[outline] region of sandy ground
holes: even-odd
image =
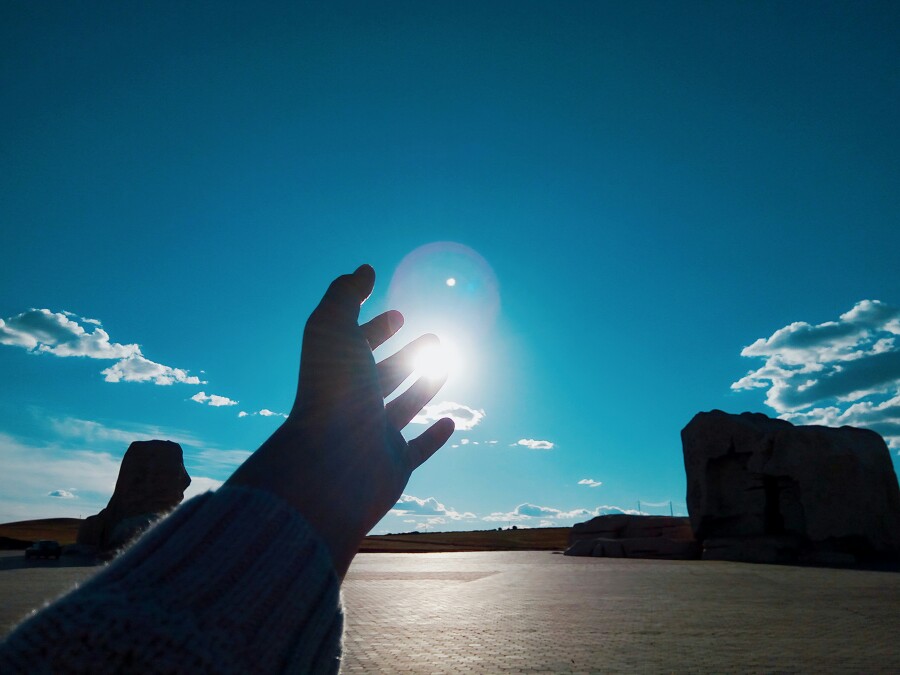
[[[705,562],[570,558],[548,552],[502,552],[358,555],[343,586],[347,619],[344,672],[438,672],[857,673],[900,673],[900,573]],[[0,621],[5,629],[28,609],[97,570],[73,560],[25,562],[19,554],[0,554]]]

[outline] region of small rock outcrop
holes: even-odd
[[[848,427],[798,426],[757,413],[729,414],[716,410],[696,415],[681,432],[687,481],[687,504],[693,533],[703,546],[703,558],[755,562],[802,562],[840,564],[895,559],[900,551],[900,490],[884,438],[870,430]]]
[[[661,516],[647,516],[620,514],[597,516],[588,521],[574,525],[569,537],[569,548],[565,551],[565,555],[624,558],[689,559],[700,558],[700,548],[694,537],[688,518]]]
[[[171,510],[180,504],[191,481],[184,466],[182,448],[173,441],[152,440],[132,442],[123,458],[114,492],[107,506],[99,513],[86,519],[79,529],[77,541],[78,545],[90,547],[103,551],[120,548],[141,532],[161,514]]]

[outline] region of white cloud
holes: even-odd
[[[52,312],[47,309],[33,309],[0,321],[0,344],[21,347],[36,353],[47,353],[62,357],[81,357],[105,360],[116,360],[115,364],[102,371],[107,382],[132,381],[136,382],[151,381],[159,385],[168,385],[178,382],[189,384],[201,384],[199,378],[189,375],[188,371],[153,362],[144,357],[138,344],[123,344],[110,341],[110,337],[97,319],[85,319],[71,312]],[[91,331],[86,331],[82,323],[93,327]]]
[[[407,517],[444,517],[456,520],[477,518],[475,514],[470,512],[460,512],[439,502],[433,497],[423,499],[410,495],[403,494],[390,512],[393,515]]]
[[[66,499],[75,499],[78,497],[72,492],[67,490],[61,489],[56,489],[58,490],[53,490],[47,493],[47,496]]]
[[[594,480],[590,478],[586,478],[578,481],[578,485],[586,485],[592,488],[599,487],[602,483],[602,482]]]
[[[412,423],[421,424],[431,424],[442,418],[447,417],[455,422],[457,430],[469,430],[475,427],[485,416],[484,409],[475,409],[462,404],[449,401],[444,401],[439,403],[428,405],[417,415],[413,418]]]
[[[881,433],[892,447],[900,447],[900,351],[896,339],[900,332],[900,309],[876,300],[862,300],[836,320],[814,325],[804,322],[795,322],[774,332],[769,338],[760,338],[742,350],[742,356],[765,359],[764,364],[731,385],[733,390],[767,389],[766,403],[784,419],[803,424],[843,425],[864,426]]]
[[[239,402],[223,396],[212,394],[207,395],[205,392],[201,391],[190,398],[192,400],[201,404],[207,403],[213,407],[231,406],[235,405]]]
[[[265,408],[261,409],[261,410],[253,412],[240,411],[238,414],[238,418],[242,418],[250,416],[277,417],[287,418],[288,414],[285,413],[275,412]]]
[[[145,382],[150,381],[158,385],[170,385],[176,382],[195,385],[203,383],[195,376],[191,376],[185,370],[168,366],[151,361],[139,354],[117,361],[113,366],[102,371],[106,381],[115,383],[120,381],[137,382]]]
[[[526,439],[520,439],[510,447],[521,446],[536,450],[546,450],[553,449],[555,445],[554,443],[546,440]]]
[[[192,476],[190,485],[185,491],[184,496],[184,500],[186,500],[209,491],[218,489],[223,483],[223,481],[201,476]]]
[[[100,359],[120,359],[140,352],[139,346],[135,344],[124,345],[110,342],[109,335],[93,321],[87,322],[98,326],[89,334],[80,324],[77,315],[70,313],[55,313],[45,309],[32,309],[17,315],[0,321],[0,344],[23,347],[28,350],[54,354],[58,356],[83,356]]]
[[[533,519],[552,520],[556,526],[569,525],[601,515],[620,514],[626,514],[639,515],[638,511],[630,509],[622,509],[618,507],[605,505],[592,509],[578,508],[566,511],[560,509],[527,503],[522,503],[510,512],[495,512],[481,519],[490,522],[516,522],[529,521]]]

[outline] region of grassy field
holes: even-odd
[[[386,535],[365,537],[360,552],[436,552],[459,551],[526,550],[562,550],[566,548],[570,528],[539,528],[533,529],[504,530]],[[43,539],[57,540],[64,545],[75,543],[79,525],[84,521],[74,518],[56,518],[0,524],[0,537],[27,542]]]
[[[75,518],[53,518],[37,520],[23,521],[4,524],[0,524],[0,537],[29,542],[46,539],[58,541],[62,545],[75,544],[79,527],[83,520]]]
[[[365,538],[360,548],[360,552],[429,552],[519,550],[564,550],[567,546],[570,528],[536,528],[532,529],[474,531],[370,536]]]

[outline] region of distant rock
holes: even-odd
[[[887,447],[881,436],[870,430],[847,427],[798,426],[757,413],[729,414],[717,410],[696,415],[681,433],[687,479],[687,503],[693,532],[704,548],[703,558],[757,562],[808,562],[826,564],[841,564],[895,558],[900,550],[900,490]]]
[[[661,516],[644,516],[621,514],[597,516],[586,522],[574,525],[570,533],[569,548],[565,551],[565,555],[624,558],[693,559],[700,558],[700,548],[694,538],[688,518]]]
[[[179,444],[168,440],[135,441],[130,445],[123,458],[114,492],[107,506],[98,514],[87,518],[79,529],[77,543],[82,546],[90,546],[102,551],[122,547],[150,525],[155,519],[179,505],[191,481],[184,467],[182,450]]]

